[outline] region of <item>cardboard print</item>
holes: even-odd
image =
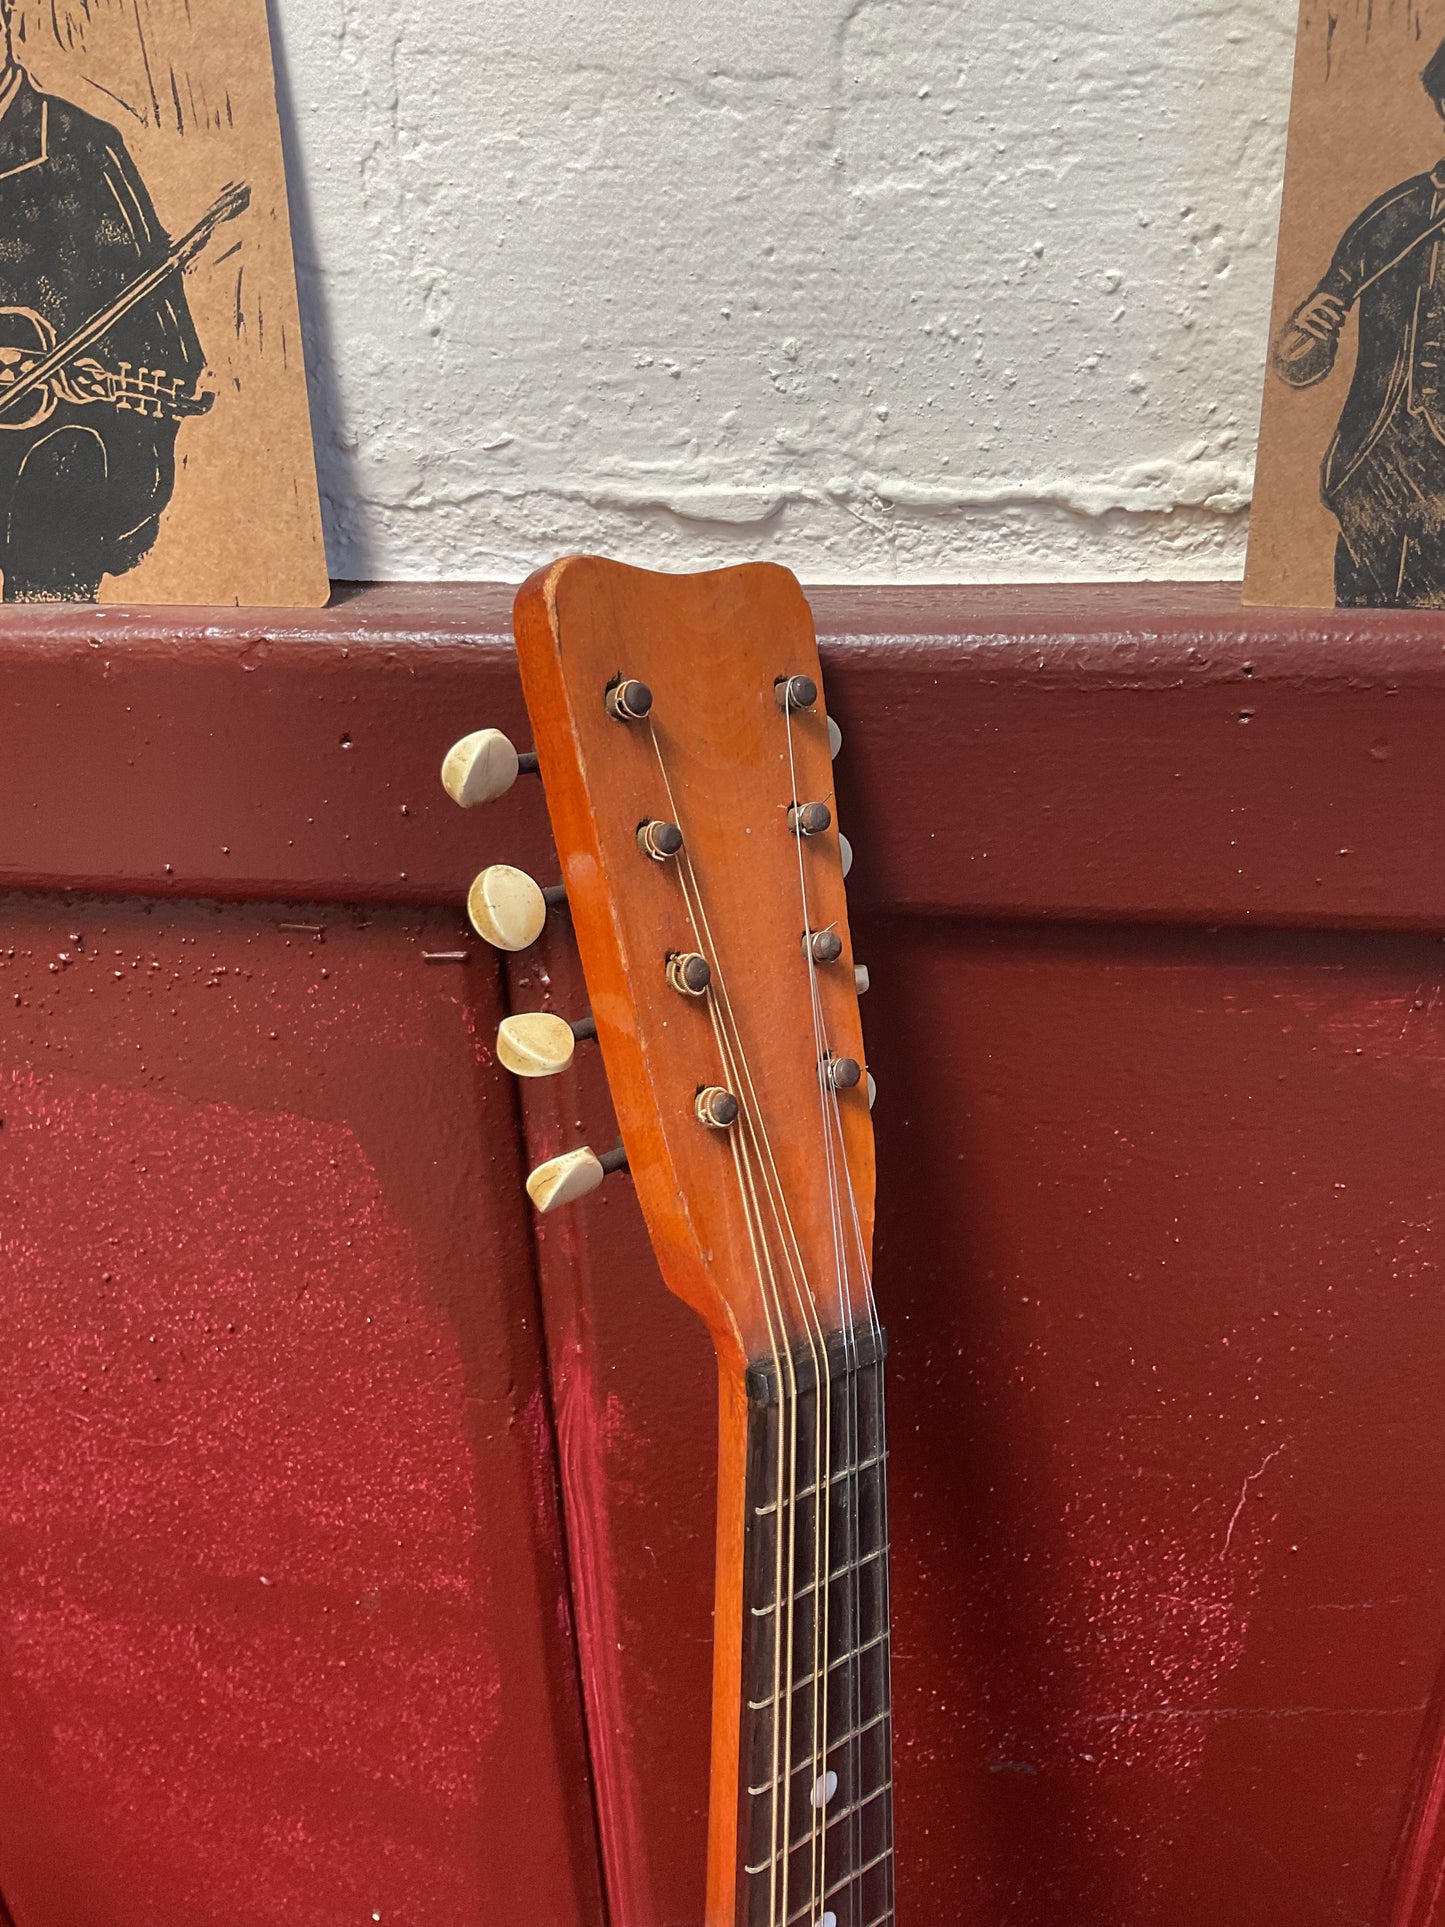
[[[319,604],[328,597],[264,0],[0,0],[0,572],[5,600]]]
[[[1267,379],[1245,598],[1252,603],[1353,607],[1445,608],[1445,6],[1418,0],[1305,0],[1301,20],[1269,373]]]

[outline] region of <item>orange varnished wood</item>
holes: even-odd
[[[532,579],[517,598],[516,627],[522,674],[584,973],[630,1167],[666,1283],[707,1321],[720,1359],[720,1478],[708,1927],[733,1927],[736,1883],[747,1364],[866,1317],[865,1257],[873,1236],[874,1164],[866,1085],[842,1097],[837,1108],[853,1199],[841,1209],[826,1154],[829,1107],[822,1100],[802,897],[812,929],[837,928],[844,957],[815,973],[831,1052],[865,1062],[837,830],[799,844],[787,826],[792,802],[833,801],[825,702],[792,718],[793,757],[775,683],[798,673],[822,682],[812,616],[795,578],[763,564],[692,577],[657,576],[593,558],[573,558]],[[702,948],[714,966],[713,1008],[729,1010],[748,1076],[732,1075],[706,1003],[680,997],[665,978],[668,954]],[[637,827],[650,817],[679,822],[707,924],[698,938],[676,862],[654,863],[638,849]],[[733,1142],[750,1131],[757,1173],[773,1165],[789,1227],[750,1207]],[[731,1136],[703,1128],[693,1109],[700,1087],[741,1083],[746,1115]],[[646,682],[656,698],[647,723],[620,723],[605,709],[606,690],[621,675]]]

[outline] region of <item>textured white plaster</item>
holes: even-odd
[[[392,578],[517,576],[558,553],[583,547],[666,568],[769,557],[815,582],[1225,576],[1242,568],[1288,102],[1295,0],[1035,0],[1023,10],[985,0],[424,0],[273,0],[291,142],[303,303],[310,329],[318,449],[333,574]]]

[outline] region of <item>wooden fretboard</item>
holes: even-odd
[[[883,1334],[865,1327],[750,1369],[738,1927],[894,1927],[892,1751]]]

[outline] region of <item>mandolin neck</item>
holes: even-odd
[[[747,1376],[748,1405],[736,1924],[747,1927],[893,1927],[892,1741],[883,1333],[867,1326],[753,1365]]]

